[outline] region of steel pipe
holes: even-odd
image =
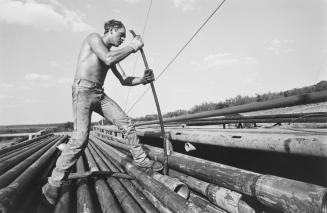
[[[175,170],[170,169],[169,174],[170,176],[178,178],[189,186],[190,188],[206,197],[206,198],[219,207],[227,211],[232,213],[245,212],[250,212],[254,213],[255,212],[251,207],[241,200],[242,196],[241,194],[222,187],[206,182],[184,174]]]
[[[0,160],[3,161],[14,158],[15,157],[20,154],[25,152],[31,149],[36,146],[38,146],[43,143],[53,139],[56,136],[51,136],[46,138],[38,140],[30,144],[25,146],[8,152],[1,155]]]
[[[124,167],[127,172],[135,177],[141,185],[151,193],[158,199],[166,205],[168,206],[168,208],[174,212],[181,213],[203,212],[207,212],[202,209],[194,204],[186,200],[175,193],[159,182],[150,177],[140,170],[135,166],[126,160],[127,156],[120,152],[107,145],[105,145],[106,151],[112,158],[120,163]],[[98,143],[102,142],[91,135],[92,140]]]
[[[4,148],[0,150],[0,155],[3,155],[1,154],[6,153],[12,150],[14,150],[18,148],[22,147],[34,142],[39,140],[50,136],[54,134],[51,133],[49,134],[47,134],[33,139],[29,140],[19,143],[19,144]]]
[[[134,189],[134,187],[138,190],[136,191],[142,194],[140,195],[143,195],[147,198],[141,199],[150,201],[152,205],[150,207],[146,207],[146,205],[142,204],[140,204],[144,211],[149,213],[158,211],[162,213],[170,213],[172,212],[168,209],[157,199],[149,192],[141,186],[138,182],[134,180],[131,180],[127,182],[132,184],[131,186],[127,185],[124,185],[126,189],[128,189],[131,194],[134,194],[134,192],[129,190],[130,189]],[[118,162],[111,158],[107,155],[110,161],[118,171],[122,172],[126,172]],[[157,207],[152,210],[150,209],[154,207],[152,206]],[[96,144],[99,145],[101,148],[101,144]]]
[[[40,171],[44,165],[53,154],[56,150],[56,146],[59,144],[64,142],[67,138],[67,136],[65,136],[59,140],[49,149],[39,158],[31,165],[19,176],[9,185],[7,187],[0,189],[0,212],[2,213],[6,213],[8,209],[13,204],[14,204],[17,197],[20,193],[23,193],[26,188],[28,188],[29,183],[31,182]]]
[[[86,178],[82,178],[76,181],[77,190],[76,191],[76,198],[77,200],[76,205],[77,205],[76,209],[77,213],[94,213],[96,212],[93,204],[91,195],[88,183],[88,179]],[[86,170],[84,166],[83,157],[82,155],[78,160],[76,164],[76,168],[77,172],[85,172]]]
[[[214,120],[202,121],[188,121],[184,122],[186,125],[191,126],[213,125],[224,124],[228,124],[247,123],[326,123],[327,121],[327,116],[323,116],[325,117],[296,118],[298,119],[290,118],[276,118],[268,119],[270,118],[260,119],[247,119],[249,118],[239,119]]]
[[[94,183],[95,190],[98,197],[98,200],[101,207],[103,213],[122,213],[122,211],[117,202],[114,196],[105,181],[102,179],[95,178]],[[85,153],[88,164],[91,171],[99,171],[98,167],[96,163],[93,155],[92,155],[88,146],[85,150]]]
[[[211,121],[218,120],[216,121],[225,120],[235,120],[235,119],[239,120],[244,119],[244,120],[253,119],[267,119],[286,118],[291,118],[295,120],[301,118],[310,118],[325,117],[327,116],[327,112],[311,112],[307,113],[292,113],[278,114],[274,114],[254,115],[242,115],[238,114],[226,116],[216,117],[212,117],[197,119],[191,120],[194,121]]]
[[[21,162],[23,162],[23,160],[29,156],[33,156],[35,152],[36,153],[39,153],[38,150],[46,150],[41,148],[50,144],[48,143],[55,138],[53,138],[49,137],[49,139],[41,142],[31,147],[27,147],[29,148],[26,150],[21,150],[20,152],[14,153],[17,155],[12,156],[8,156],[3,159],[1,159],[0,166],[0,176],[10,168],[16,165]],[[1,184],[0,186],[1,188]]]
[[[45,146],[33,154],[31,155],[23,161],[22,161],[18,164],[0,176],[0,188],[4,187],[11,183],[14,179],[23,173],[24,173],[25,169],[29,167],[31,165],[50,148],[54,144],[61,139],[63,139],[59,136],[52,141],[51,141]]]
[[[142,210],[130,195],[122,185],[116,178],[111,177],[107,177],[106,179],[108,184],[112,190],[124,211],[128,211],[134,213],[140,213],[144,212]],[[102,171],[110,171],[109,167],[106,164],[104,160],[99,153],[94,147],[90,144],[89,148],[94,157],[96,155],[95,159],[97,163],[101,170]]]
[[[153,206],[155,206],[157,210],[161,213],[172,213],[172,211],[168,209],[165,205],[152,194],[138,183],[137,181],[131,181],[138,191],[144,194],[145,197],[151,202]]]
[[[189,200],[193,202],[202,208],[211,213],[226,213],[229,211],[226,211],[214,205],[204,198],[192,192],[190,194]]]
[[[319,92],[307,93],[307,94],[291,96],[285,98],[281,98],[263,102],[259,102],[246,104],[227,108],[209,111],[179,116],[173,118],[169,118],[163,119],[163,123],[171,122],[175,122],[184,121],[201,118],[227,115],[232,114],[249,112],[269,109],[283,107],[291,107],[289,106],[308,104],[327,101],[327,95],[326,91],[321,91]],[[147,125],[152,124],[158,124],[159,120],[150,121],[137,123],[136,122],[135,126]]]
[[[101,171],[87,171],[89,172],[84,172],[80,173],[80,172],[75,173],[71,173],[69,174],[67,179],[70,180],[85,178],[92,177],[108,177],[108,176],[117,178],[134,179],[131,176],[126,174],[117,172]]]
[[[130,194],[144,211],[147,213],[154,213],[158,212],[152,205],[144,196],[144,195],[138,192],[134,187],[129,180],[122,178],[118,178],[119,182],[127,189]],[[120,170],[112,163],[112,159],[109,159],[110,156],[105,153],[101,144],[96,144],[94,143],[92,144],[98,151],[99,156],[103,159],[111,171],[115,172],[119,172]]]
[[[215,131],[213,132],[203,131],[175,130],[169,130],[165,130],[170,133],[171,140],[178,141],[211,145],[218,146],[247,149],[290,154],[306,155],[308,156],[327,157],[327,134],[322,132],[322,133],[315,132],[315,133],[297,131],[289,131],[287,130],[274,132],[264,131],[254,131],[250,130],[246,131]],[[143,130],[137,132],[138,136],[159,137],[158,131],[151,131]]]
[[[182,197],[186,199],[190,198],[189,197],[190,192],[187,185],[179,180],[178,178],[174,178],[167,175],[163,175],[159,173],[155,172],[148,171],[147,174],[151,177],[158,181],[169,188],[170,189],[178,194]]]
[[[213,183],[243,194],[256,197],[263,204],[277,209],[281,209],[285,212],[298,212],[323,212],[327,212],[327,189],[321,186],[269,175],[264,175],[209,161],[200,159],[175,152],[169,157],[169,166],[172,168],[202,180]],[[162,156],[162,149],[147,145],[143,146],[148,150],[148,155],[153,159],[163,161]],[[127,150],[125,149],[129,148],[120,143],[111,141],[105,141],[106,143]],[[279,183],[283,186],[276,191],[274,187]],[[275,202],[275,200],[279,200],[281,202]],[[267,196],[271,194],[271,198]]]
[[[223,186],[232,190],[256,197],[262,204],[287,212],[326,212],[327,194],[327,189],[323,187],[307,183],[269,175],[262,175],[212,162],[199,159],[176,153],[169,157],[169,166],[176,169],[198,178]],[[151,147],[152,150],[157,149],[155,152],[150,151],[148,155],[161,161],[160,156],[163,154],[157,148]],[[281,187],[276,190],[275,186],[279,184]],[[315,199],[311,199],[314,195]],[[145,146],[148,148],[151,146]],[[277,199],[280,202],[276,202]]]

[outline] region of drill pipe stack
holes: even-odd
[[[296,105],[302,105],[306,104],[317,103],[327,101],[327,95],[326,91],[320,91],[318,92],[314,92],[300,95],[296,95],[282,98],[274,99],[269,101],[252,103],[215,110],[184,115],[178,116],[176,117],[163,119],[163,123],[186,121],[202,118],[206,118],[216,116],[223,116],[232,114],[250,112],[269,109],[275,108],[295,106]],[[156,120],[152,121],[147,121],[134,124],[140,126],[152,124],[158,124],[160,120]]]
[[[291,154],[307,156],[322,157],[327,158],[327,132],[317,130],[313,131],[306,131],[282,129],[277,130],[271,129],[262,130],[254,129],[227,129],[229,130],[221,129],[217,129],[214,131],[207,131],[199,129],[169,128],[166,128],[166,133],[169,133],[169,139],[181,143],[187,142],[197,144],[204,144],[216,146],[246,149]],[[110,126],[95,126],[94,128],[98,135],[104,138],[120,140],[119,134],[117,129]],[[143,137],[161,138],[160,132],[157,128],[137,129],[137,135]]]
[[[326,188],[316,185],[275,176],[257,173],[174,152],[168,157],[169,172],[167,177],[148,171],[141,170],[132,164],[128,146],[120,142],[125,142],[124,136],[120,133],[108,134],[108,130],[103,128],[97,128],[97,135],[102,138],[95,137],[91,134],[88,144],[84,152],[77,162],[75,172],[83,174],[92,171],[102,171],[110,173],[126,173],[136,179],[132,180],[110,176],[92,176],[71,180],[69,184],[62,188],[59,200],[54,208],[50,212],[130,212],[137,213],[142,212],[151,213],[164,212],[169,213],[173,212],[182,213],[186,212],[239,213],[252,213],[264,207],[271,211],[275,209],[284,212],[326,212]],[[59,136],[49,135],[45,137],[40,137],[25,145],[3,152],[0,156],[6,163],[0,163],[0,184],[2,184],[0,191],[0,212],[10,212],[12,208],[21,198],[26,197],[16,212],[25,212],[29,210],[33,212],[42,212],[42,205],[39,200],[41,195],[40,188],[44,183],[40,179],[49,176],[59,153],[56,149],[57,145],[67,141],[67,136]],[[175,186],[174,178],[189,187],[190,192],[188,196],[181,197],[168,186]],[[163,153],[162,149],[147,145],[143,145],[144,149],[148,152],[150,158],[163,162]]]
[[[49,139],[47,144],[36,152],[27,158],[16,165],[11,165],[14,166],[5,173],[0,176],[1,183],[0,196],[0,212],[4,213],[9,211],[16,203],[18,197],[28,189],[31,185],[31,183],[35,183],[35,181],[40,180],[40,174],[42,174],[42,171],[56,151],[58,145],[66,141],[67,136],[51,136],[51,140]],[[15,149],[6,149],[9,150],[15,150],[15,152],[19,152],[22,146],[15,146]],[[35,138],[32,140],[37,141],[41,139]],[[44,137],[40,138],[43,139]]]
[[[206,182],[211,183],[254,198],[262,204],[285,212],[326,212],[327,198],[327,190],[325,187],[271,175],[266,175],[252,172],[221,164],[174,152],[173,154],[169,156],[168,167],[185,174]],[[163,153],[162,149],[147,145],[142,146],[147,150],[150,158],[163,162]],[[129,149],[126,145],[115,141],[102,139],[107,144],[123,150],[128,151]],[[118,141],[122,142],[121,137]],[[121,163],[126,164],[123,160]]]

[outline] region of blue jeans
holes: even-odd
[[[117,103],[108,97],[104,92],[102,85],[94,82],[82,79],[75,79],[72,89],[74,127],[74,131],[70,140],[67,144],[56,162],[56,166],[48,180],[49,184],[59,187],[62,183],[62,180],[66,178],[71,168],[76,162],[86,147],[88,142],[91,123],[91,116],[93,111],[97,112],[118,127],[127,138],[127,143],[130,147],[130,151],[136,164],[142,165],[147,163],[149,160],[146,155],[140,144],[132,121],[120,107]]]

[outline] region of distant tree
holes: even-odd
[[[236,97],[227,99],[224,101],[220,101],[216,103],[212,102],[205,102],[194,106],[189,110],[178,110],[164,114],[163,117],[175,117],[180,115],[189,114],[200,112],[226,108],[229,107],[256,102],[260,102],[267,101],[279,98],[286,97],[308,93],[326,90],[327,93],[327,81],[322,81],[314,85],[300,88],[296,88],[289,90],[277,92],[270,92],[262,94],[257,94],[253,97],[237,95]],[[142,121],[157,120],[159,116],[155,115],[147,115],[136,119],[138,121]]]

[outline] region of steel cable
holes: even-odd
[[[148,8],[145,22],[142,33],[142,38],[143,38],[146,28],[148,24],[149,15],[152,7],[152,0],[151,0]],[[125,101],[124,110],[125,111],[127,107],[129,97],[131,88],[129,86],[128,91],[128,93]],[[133,69],[132,76],[134,76],[137,62],[139,57],[139,54],[137,54],[134,64]]]
[[[227,0],[223,0],[215,9],[204,22],[192,36],[183,46],[177,53],[170,61],[162,71],[161,71],[156,79],[157,81],[161,76],[168,68],[177,58],[181,53],[188,45],[201,30],[213,16],[220,8],[224,3]],[[150,88],[149,86],[142,94],[134,103],[127,112],[128,113],[134,108],[139,101],[143,98],[146,93]]]

